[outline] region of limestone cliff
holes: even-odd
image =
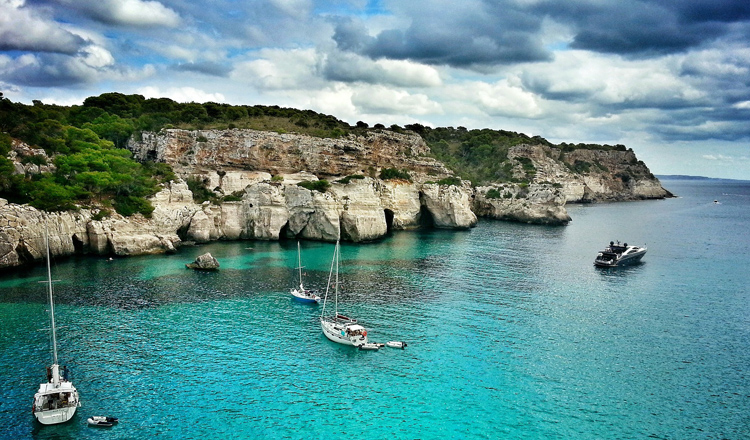
[[[508,155],[510,159],[529,158],[535,169],[534,183],[550,183],[560,187],[566,202],[599,202],[665,198],[672,196],[653,175],[645,164],[637,159],[633,151],[576,149],[567,153],[560,149],[542,145],[520,145],[511,148]],[[515,170],[521,177],[523,173],[520,165]]]
[[[570,219],[565,208],[565,202],[608,201],[666,197],[670,195],[631,151],[576,150],[568,152],[542,145],[522,145],[511,148],[507,156],[519,181],[533,173],[532,183],[496,184],[475,188],[468,182],[435,183],[452,176],[452,172],[429,155],[430,150],[419,135],[381,131],[339,139],[320,139],[307,136],[248,130],[206,131],[164,130],[158,133],[143,133],[141,141],[131,140],[129,147],[137,158],[168,162],[180,178],[164,186],[151,200],[155,208],[150,218],[137,215],[127,218],[116,214],[103,218],[86,208],[74,213],[48,213],[0,199],[0,268],[16,267],[42,258],[45,228],[49,228],[51,250],[54,255],[81,253],[131,255],[173,251],[184,241],[205,242],[216,240],[297,238],[330,241],[341,240],[360,242],[381,238],[391,230],[416,228],[426,223],[441,228],[471,228],[479,216],[541,224],[566,224]],[[232,201],[196,204],[185,180],[198,179],[218,196],[232,195]],[[382,180],[377,177],[385,167],[408,171],[412,180]],[[301,181],[331,180],[329,188],[323,192],[296,185]],[[40,153],[24,145],[17,145],[13,157]],[[18,165],[16,172],[27,174],[47,171]]]
[[[243,183],[264,178],[262,173],[279,174],[291,174],[303,171],[321,178],[336,178],[352,175],[368,175],[373,177],[383,168],[408,169],[415,183],[438,179],[454,174],[441,163],[429,157],[429,149],[419,135],[401,134],[385,130],[369,132],[366,136],[351,136],[337,139],[319,138],[295,134],[280,134],[273,132],[250,130],[204,130],[192,131],[169,129],[154,133],[143,133],[140,141],[131,140],[128,147],[139,160],[148,159],[169,163],[180,176],[187,177],[193,175],[208,176],[229,174],[241,184],[234,185],[220,179],[211,180],[227,192],[244,188]]]
[[[502,220],[507,220],[538,224],[559,225],[567,224],[571,219],[565,208],[565,195],[555,185],[547,184],[532,184],[528,186],[503,184],[477,188],[474,201],[473,208],[477,215]]]

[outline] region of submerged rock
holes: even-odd
[[[199,270],[218,270],[219,266],[219,262],[209,253],[198,256],[193,263],[186,264],[187,268]]]

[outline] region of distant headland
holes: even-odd
[[[656,175],[657,178],[661,180],[694,180],[698,181],[703,180],[715,181],[734,182],[750,182],[750,180],[733,179],[721,178],[715,178],[702,176],[682,175]]]

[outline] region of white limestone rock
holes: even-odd
[[[388,180],[378,182],[377,188],[379,192],[382,206],[386,210],[393,216],[391,220],[391,229],[398,230],[413,229],[419,227],[421,210],[420,195],[419,190],[416,184],[402,181]]]
[[[387,232],[387,227],[384,210],[381,204],[381,199],[372,178],[352,179],[346,184],[334,183],[330,190],[343,206],[340,221],[342,238],[356,242],[370,241],[384,236]]]
[[[475,226],[477,222],[477,216],[472,212],[469,191],[461,187],[454,185],[439,185],[435,183],[427,183],[422,186],[421,195],[421,201],[431,215],[435,226],[439,228],[447,228],[466,229]]]
[[[537,224],[558,225],[566,225],[571,219],[565,207],[566,200],[564,194],[557,188],[550,184],[532,185],[527,188],[516,184],[504,184],[476,188],[474,203],[474,211],[480,216],[504,220]],[[488,197],[488,192],[493,190],[497,192],[492,194],[500,197]]]

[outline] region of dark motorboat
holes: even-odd
[[[631,246],[626,243],[622,244],[611,241],[608,247],[598,253],[593,264],[600,267],[613,267],[636,263],[640,261],[648,249],[644,246]]]

